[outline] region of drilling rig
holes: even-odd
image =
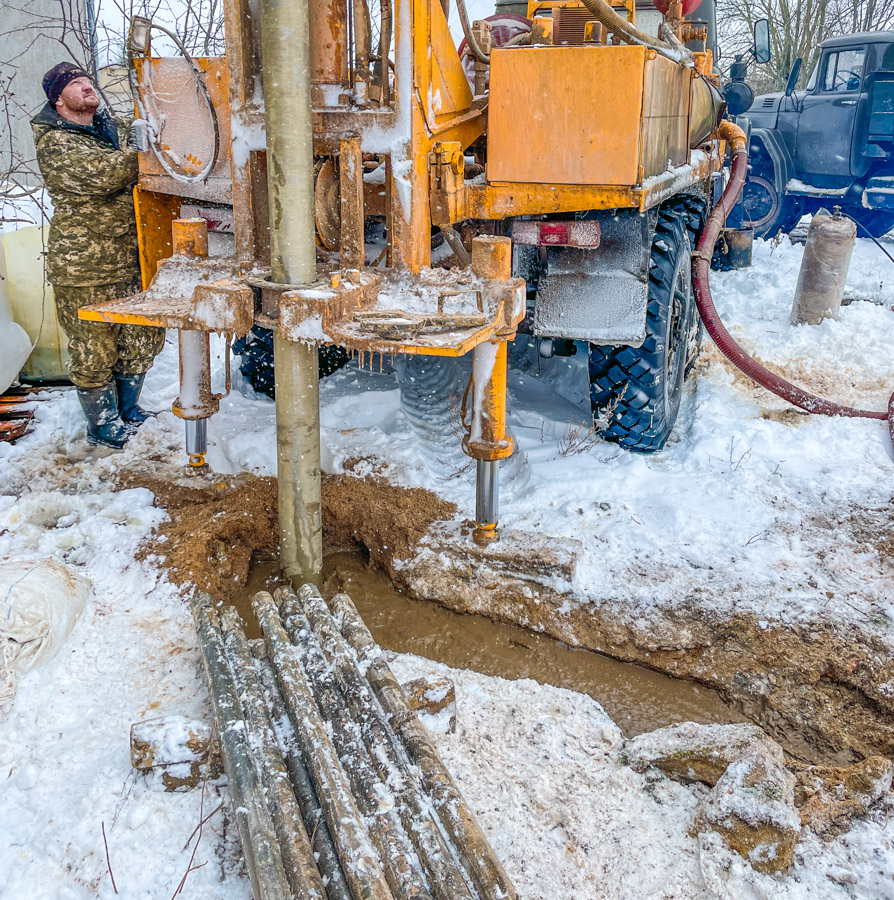
[[[476,541],[487,542],[497,535],[499,464],[514,451],[506,426],[507,345],[521,328],[538,336],[543,354],[587,342],[593,411],[606,437],[636,451],[661,449],[675,422],[684,377],[697,351],[698,321],[690,280],[690,254],[713,201],[726,147],[718,129],[725,108],[707,39],[713,26],[687,18],[699,0],[656,0],[649,33],[638,28],[635,0],[612,7],[603,0],[529,0],[528,14],[508,29],[492,21],[469,22],[462,0],[457,0],[465,37],[460,54],[448,25],[448,0],[225,0],[226,56],[193,59],[172,35],[178,54],[154,55],[151,37],[159,26],[135,17],[127,44],[141,155],[136,197],[143,293],[82,311],[82,318],[163,326],[179,330],[181,389],[173,411],[184,420],[190,464],[204,464],[207,418],[217,411],[220,396],[211,392],[209,334],[243,335],[260,326],[274,334],[282,562],[287,574],[313,575],[321,567],[318,378],[318,347],[334,345],[366,359],[375,354],[474,358],[463,406],[463,449],[477,463]]]

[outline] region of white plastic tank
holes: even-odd
[[[14,321],[6,281],[0,277],[0,394],[6,391],[17,378],[31,351],[31,342],[23,328]]]
[[[27,226],[0,234],[0,280],[14,321],[24,329],[35,348],[22,367],[22,377],[37,381],[67,378],[67,338],[58,323],[52,288],[44,279],[44,258],[48,226]]]

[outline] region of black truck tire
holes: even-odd
[[[241,358],[239,369],[243,376],[251,385],[255,391],[270,397],[275,398],[275,386],[273,362],[273,331],[255,325],[246,337],[238,339],[233,345],[233,352]],[[329,345],[319,347],[319,377],[323,378],[335,372],[348,362],[349,356],[343,348]]]
[[[699,209],[685,199],[668,203],[660,210],[651,248],[646,336],[642,347],[590,345],[589,356],[590,399],[596,429],[604,438],[632,451],[647,453],[661,451],[670,436],[678,414],[686,372],[697,350],[699,319],[692,291],[690,256]]]
[[[788,234],[802,217],[800,200],[779,193],[775,186],[773,172],[762,171],[758,173],[749,173],[743,191],[741,202],[744,208],[743,226],[753,228],[755,237],[768,239],[775,237],[780,233]]]

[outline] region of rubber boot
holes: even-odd
[[[158,413],[144,409],[137,404],[145,378],[145,374],[127,376],[121,375],[115,375],[115,385],[117,393],[117,402],[120,417],[124,423],[138,427],[150,417],[154,417]]]
[[[115,386],[110,382],[100,388],[89,389],[78,387],[77,394],[87,421],[87,439],[89,443],[121,450],[126,444],[130,434],[119,417]]]

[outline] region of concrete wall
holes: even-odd
[[[87,35],[86,0],[2,0],[0,18],[0,186],[10,174],[18,183],[39,184],[29,120],[46,101],[41,85],[42,75],[58,61],[75,59],[83,65],[84,55],[78,40],[78,34]],[[61,42],[63,11],[70,24],[64,47]]]

